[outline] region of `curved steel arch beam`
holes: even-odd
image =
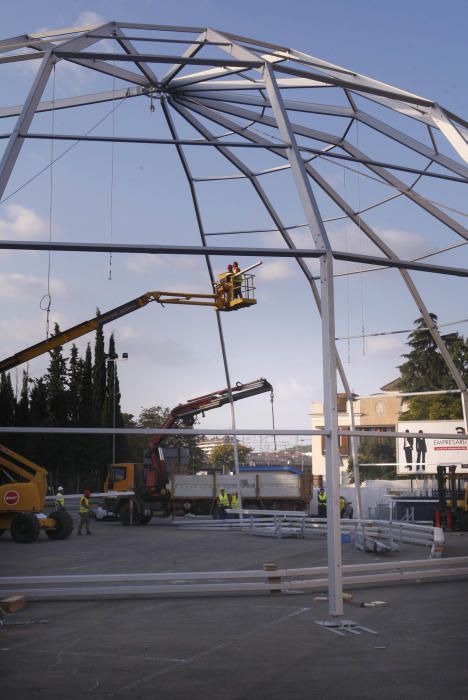
[[[400,270],[401,275],[437,346],[440,351],[457,386],[462,393],[462,398],[465,421],[468,414],[468,389],[447,348],[432,320],[428,311],[409,273],[405,270]],[[390,259],[398,261],[398,256],[376,233],[373,229],[354,213],[352,208],[331,186],[328,182],[313,169],[311,165],[306,163],[305,168],[307,172],[321,187],[330,197],[341,210],[345,212],[372,242]],[[249,129],[242,129],[239,124],[201,105],[194,104],[194,100],[190,100],[188,104],[189,108],[201,114],[212,121],[232,130],[249,140],[270,147],[271,152],[275,153],[282,158],[287,158],[281,149],[277,149],[275,144],[265,137],[257,135]]]

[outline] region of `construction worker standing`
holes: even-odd
[[[347,501],[344,496],[340,496],[339,502],[340,510],[340,518],[343,518],[347,503]]]
[[[90,512],[89,499],[91,494],[89,490],[85,490],[80,500],[79,512],[80,516],[80,520],[78,532],[78,536],[82,534],[81,530],[83,526],[85,526],[87,535],[91,535],[89,524],[90,516]]]
[[[230,509],[238,511],[235,513],[231,514],[231,518],[236,520],[239,516],[240,504],[239,500],[238,493],[236,490],[231,496],[230,505]]]
[[[55,497],[55,509],[58,510],[65,510],[64,490],[63,487],[59,486],[57,490],[57,493]]]
[[[234,299],[242,298],[242,275],[236,273],[240,273],[240,269],[237,261],[234,261],[232,268],[233,274],[234,275],[233,279],[233,283]]]
[[[319,490],[317,498],[318,498],[318,518],[327,518],[327,496],[322,486]]]
[[[220,487],[220,491],[218,496],[217,507],[218,515],[219,519],[226,519],[226,509],[229,508],[229,498],[226,492],[224,487]]]

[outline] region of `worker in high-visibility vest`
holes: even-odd
[[[327,518],[327,494],[322,486],[319,490],[317,497],[318,501],[318,518]]]
[[[90,492],[89,490],[85,490],[80,500],[79,512],[80,516],[80,522],[79,524],[78,535],[82,535],[82,527],[85,526],[87,535],[91,535],[89,524],[90,517],[90,513],[91,509],[89,504]]]
[[[217,503],[218,517],[221,519],[226,519],[226,509],[229,508],[229,498],[226,492],[224,487],[220,487]]]
[[[62,486],[58,486],[57,493],[55,497],[55,509],[58,510],[65,510],[64,490]]]
[[[240,503],[237,490],[232,495],[231,493],[230,502],[230,508],[237,511],[237,513],[233,513],[231,514],[231,518],[235,519],[239,517]]]
[[[233,278],[233,283],[234,299],[242,298],[242,290],[243,276],[239,274],[240,270],[239,266],[237,261],[234,261],[232,268],[234,277]]]
[[[339,502],[340,510],[340,518],[343,518],[344,516],[345,509],[347,504],[347,501],[344,496],[340,496]]]

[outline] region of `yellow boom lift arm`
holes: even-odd
[[[219,311],[231,311],[257,304],[254,296],[255,288],[253,282],[254,275],[244,274],[262,263],[258,262],[233,276],[228,273],[220,273],[218,281],[214,284],[214,294],[154,291],[150,291],[128,302],[48,338],[9,357],[0,362],[0,372],[4,372],[86,334],[108,323],[139,309],[154,301],[162,305],[173,304],[208,306],[213,307]],[[241,276],[242,284],[242,297],[234,298],[234,280],[236,276]]]

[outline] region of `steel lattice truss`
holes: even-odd
[[[451,245],[441,251],[465,244],[468,239],[462,213],[429,198],[426,183],[458,186],[468,183],[468,124],[433,101],[289,48],[207,28],[112,22],[15,37],[0,41],[0,64],[36,61],[40,65],[24,104],[0,107],[0,118],[15,124],[9,133],[0,134],[5,146],[0,166],[0,202],[3,197],[23,144],[29,139],[139,143],[173,145],[189,185],[201,246],[184,246],[121,244],[0,241],[0,248],[136,252],[205,255],[212,281],[211,255],[294,257],[308,282],[322,318],[325,436],[330,522],[337,523],[329,537],[330,579],[330,610],[335,614],[342,610],[338,515],[338,431],[336,415],[337,370],[352,406],[352,394],[335,345],[333,277],[335,260],[345,260],[362,266],[396,267],[450,370],[461,396],[466,420],[468,413],[468,391],[412,278],[411,270],[467,277],[468,269],[428,264],[424,259],[435,253],[430,250],[416,260],[404,260],[369,221],[366,213],[396,199],[420,210],[448,232]],[[229,175],[211,175],[203,180],[242,180],[251,186],[275,233],[281,235],[281,248],[223,247],[211,246],[204,224],[194,171],[189,158],[194,146],[211,148],[229,167]],[[74,110],[86,105],[131,100],[155,101],[170,137],[156,138],[134,134],[125,136],[33,131],[33,119],[42,112]],[[62,61],[111,77],[113,90],[44,101],[42,96],[56,65]],[[294,226],[283,220],[279,205],[268,192],[263,177],[287,171],[291,175],[305,220]],[[355,172],[382,187],[382,196],[358,207],[323,169],[333,165]],[[331,243],[327,223],[340,218],[355,226],[377,254],[338,250]],[[383,158],[364,145],[364,134],[377,135],[395,159]],[[293,233],[301,226],[310,233],[310,246],[297,247]],[[309,264],[311,257],[320,259],[320,284]],[[335,216],[325,218],[317,201],[328,202]],[[419,129],[417,138],[411,129],[399,128],[404,120]],[[354,142],[351,131],[361,128],[362,140]],[[224,230],[220,235],[250,232]],[[355,449],[352,444],[353,462],[357,465]],[[257,153],[259,166],[251,165]]]

